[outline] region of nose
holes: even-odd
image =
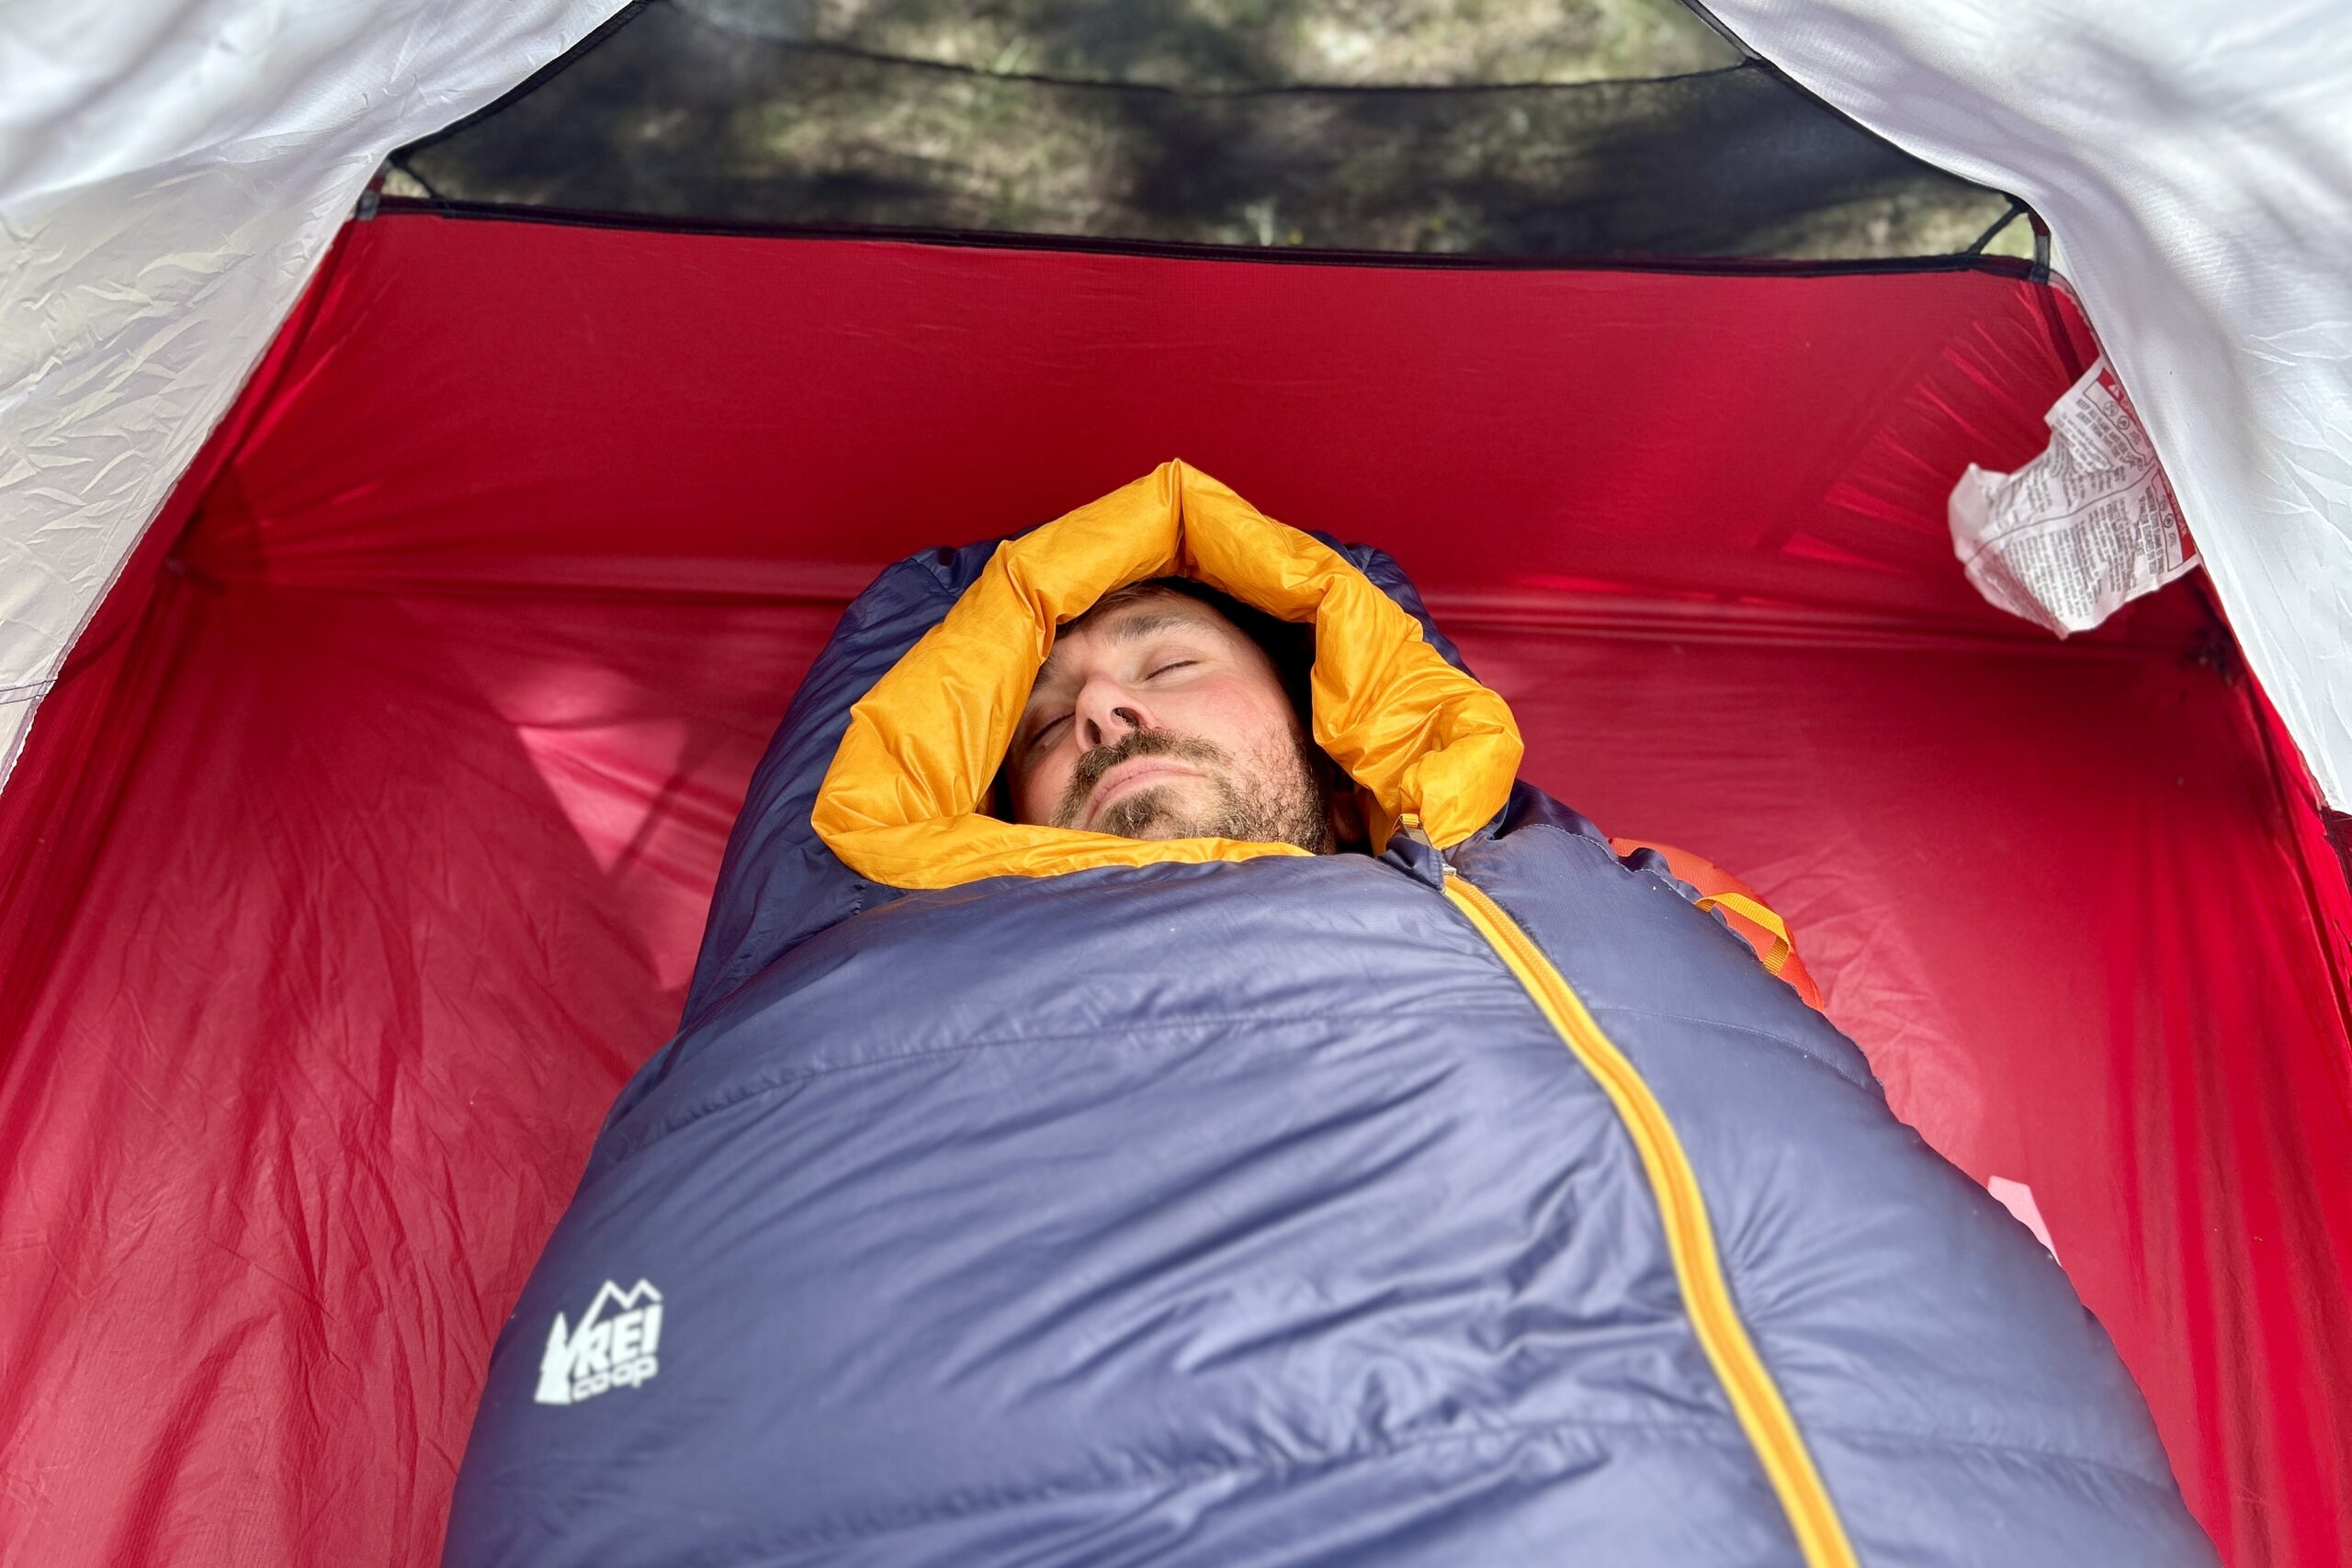
[[[1095,676],[1080,688],[1074,705],[1073,720],[1081,750],[1089,750],[1122,739],[1126,732],[1150,728],[1149,716],[1136,694],[1109,676]]]

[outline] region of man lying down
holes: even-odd
[[[494,1356],[448,1529],[451,1565],[2170,1565],[2212,1562],[2111,1346],[2029,1233],[1890,1113],[1860,1053],[1645,852],[1622,859],[1587,821],[1513,778],[1521,746],[1506,705],[1465,672],[1391,561],[1275,525],[1207,477],[1175,464],[1013,542],[923,554],[888,570],[852,605],[801,689],[753,783],[727,857],[682,1032],[624,1090]],[[1284,637],[1312,638],[1312,683],[1286,682]]]

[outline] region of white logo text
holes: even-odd
[[[606,1280],[575,1327],[570,1327],[561,1313],[555,1318],[542,1359],[535,1401],[546,1404],[571,1404],[618,1387],[633,1387],[650,1380],[660,1370],[657,1357],[663,1309],[661,1292],[642,1278],[626,1292]]]

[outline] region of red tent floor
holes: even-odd
[[[2028,1184],[2064,1265],[2144,1386],[2192,1504],[2238,1568],[2352,1561],[2337,1500],[2352,1493],[2352,1107],[2342,965],[2346,898],[2301,780],[2193,584],[2062,645],[1978,604],[1951,557],[1941,502],[1965,463],[2014,467],[2090,349],[2070,301],[2014,268],[1812,275],[1351,265],[649,231],[387,212],[354,226],[75,653],[0,805],[0,1559],[51,1564],[430,1562],[492,1337],[563,1202],[608,1098],[673,1023],[732,813],[771,728],[847,594],[890,558],[1046,518],[1181,455],[1289,522],[1386,546],[1526,728],[1529,776],[1620,834],[1681,843],[1744,875],[1777,906],[1902,1113],[1972,1175]]]

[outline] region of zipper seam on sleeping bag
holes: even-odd
[[[1615,1045],[1541,949],[1495,900],[1448,863],[1444,867],[1443,892],[1508,965],[1573,1055],[1606,1092],[1635,1146],[1661,1213],[1668,1249],[1693,1327],[1784,1510],[1807,1568],[1859,1568],[1859,1560],[1785,1400],[1761,1359],[1731,1297],[1697,1178],[1663,1108],[1623,1053]]]

